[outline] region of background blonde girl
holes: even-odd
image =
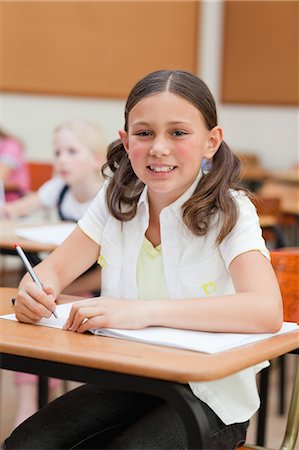
[[[23,198],[5,205],[4,213],[6,217],[13,218],[29,215],[42,208],[51,209],[55,208],[59,217],[63,220],[76,221],[80,219],[101,187],[103,181],[101,169],[106,160],[106,149],[105,142],[101,128],[95,123],[79,119],[75,119],[64,122],[55,129],[53,138],[54,150],[54,176],[36,192],[29,193]],[[16,373],[14,378],[17,391],[18,405],[15,426],[22,422],[37,410],[37,388],[36,384],[37,378],[33,375],[22,373]],[[75,281],[69,289],[68,293],[80,294],[82,289],[99,289],[100,283],[100,270],[95,267],[87,273],[82,279]],[[50,395],[55,397],[60,381],[55,379],[49,379]]]

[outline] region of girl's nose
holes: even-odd
[[[162,156],[169,155],[170,151],[169,147],[167,143],[164,139],[155,139],[150,149],[150,152],[149,152],[151,156],[161,157]]]
[[[64,152],[60,152],[57,156],[56,154],[55,160],[56,158],[56,161],[60,163],[66,160],[67,159],[67,155]]]

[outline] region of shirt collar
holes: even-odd
[[[203,174],[202,170],[200,169],[198,174],[196,178],[190,187],[174,202],[164,209],[165,210],[171,209],[175,212],[180,210],[182,205],[191,197],[197,186],[197,185],[201,178]],[[139,198],[138,203],[138,208],[143,203],[148,211],[148,203],[147,186],[145,186]]]

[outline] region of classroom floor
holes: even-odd
[[[272,369],[270,373],[269,407],[268,416],[266,438],[265,444],[269,447],[274,449],[279,448],[283,438],[284,430],[286,419],[285,415],[281,416],[277,414],[278,406],[278,366],[275,360],[272,364]],[[4,370],[0,370],[0,443],[8,436],[12,429],[16,412],[17,404],[16,391],[13,382],[12,372]],[[292,381],[295,371],[295,365],[296,359],[295,355],[287,355],[286,362],[286,405],[288,405],[291,392]],[[0,275],[1,286],[14,286],[16,279],[15,274],[2,269]],[[252,418],[247,435],[247,443],[255,444],[256,423],[256,419]],[[72,383],[67,385],[73,387]],[[299,450],[299,441],[297,444]]]

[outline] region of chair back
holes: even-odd
[[[270,252],[271,258],[271,262],[279,283],[283,301],[284,313],[284,321],[295,322],[299,323],[299,247],[298,249],[286,250],[273,250]]]
[[[266,198],[259,196],[258,196],[252,200],[255,205],[256,209],[259,216],[271,216],[277,220],[277,222],[278,222],[281,212],[281,200],[278,198],[274,197],[270,198]]]
[[[49,163],[37,162],[28,162],[28,166],[30,178],[30,189],[31,191],[35,191],[39,189],[39,187],[51,178],[53,174],[53,165]]]

